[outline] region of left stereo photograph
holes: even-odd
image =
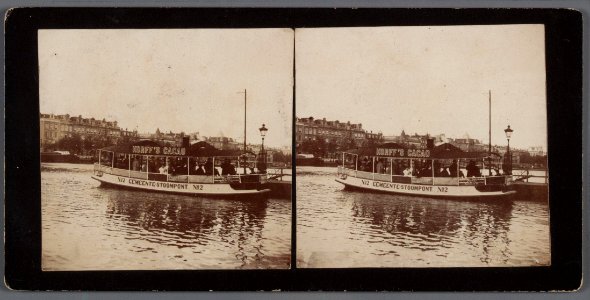
[[[41,270],[46,271],[143,270],[290,269],[291,260],[291,141],[292,133],[294,30],[286,28],[263,29],[140,29],[38,30],[41,186]]]

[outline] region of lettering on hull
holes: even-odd
[[[405,194],[426,195],[435,196],[437,195],[447,197],[470,197],[493,196],[499,196],[513,194],[509,192],[489,192],[483,193],[478,191],[472,186],[443,186],[421,185],[386,182],[370,180],[360,179],[353,179],[346,182],[336,179],[343,184],[381,191],[388,191]],[[347,178],[352,179],[352,177]]]
[[[233,189],[227,184],[204,184],[182,183],[164,182],[152,181],[141,179],[117,176],[113,175],[113,176],[95,177],[93,178],[102,182],[108,183],[121,186],[134,187],[146,190],[152,190],[164,192],[174,192],[190,194],[215,194],[224,195],[247,194],[255,194],[268,192],[270,190],[262,190],[252,189],[240,190],[238,191]]]

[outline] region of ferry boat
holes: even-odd
[[[198,142],[192,145],[186,140],[182,147],[170,146],[163,146],[156,142],[146,140],[135,143],[112,146],[98,150],[98,162],[94,164],[94,168],[92,178],[98,181],[102,184],[128,188],[133,188],[157,192],[164,192],[193,195],[239,195],[262,194],[270,191],[266,185],[267,176],[265,172],[256,172],[252,160],[254,154],[236,150],[220,150],[205,142]]]
[[[412,149],[396,143],[387,143],[381,145],[359,148],[342,153],[342,163],[338,168],[336,181],[350,188],[356,188],[365,190],[408,195],[447,198],[480,198],[503,197],[516,193],[512,188],[512,176],[508,174],[502,174],[494,163],[500,160],[500,155],[494,153],[466,152],[448,143],[425,149]]]

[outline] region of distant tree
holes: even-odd
[[[362,146],[365,147],[372,147],[378,144],[377,140],[372,138],[368,138],[368,139],[363,140]]]
[[[344,151],[357,148],[357,145],[355,140],[353,139],[352,135],[353,134],[349,132],[344,138],[340,140],[340,142],[338,146],[338,150],[343,151]]]
[[[79,134],[72,134],[74,135],[64,137],[59,140],[55,143],[54,148],[57,150],[68,151],[72,154],[79,154],[82,152],[83,148],[83,141]]]
[[[311,140],[306,140],[301,143],[299,149],[297,149],[299,153],[310,153],[317,157],[322,157],[325,155],[327,148],[325,141],[322,139],[313,140],[309,139]]]
[[[330,153],[335,153],[338,149],[338,144],[333,140],[331,140],[327,145],[327,152]]]

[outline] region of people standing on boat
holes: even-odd
[[[360,166],[361,171],[371,172],[372,167],[368,159],[368,157],[364,157],[361,163],[361,168]]]
[[[134,157],[132,163],[132,170],[135,171],[139,171],[140,169],[140,164],[138,159],[136,158],[138,157]]]
[[[159,173],[162,174],[167,174],[168,172],[168,166],[166,165],[161,165],[159,169]]]
[[[433,162],[434,166],[433,170],[435,178],[436,177],[441,177],[441,169],[440,162],[436,160]]]
[[[383,173],[383,164],[381,160],[382,159],[379,159],[376,165],[375,172],[379,174]]]
[[[223,163],[221,164],[221,168],[222,170],[221,175],[236,175],[236,171],[234,167],[231,163],[229,159],[225,159]]]
[[[430,161],[429,162],[428,160],[423,163],[423,167],[420,172],[419,175],[421,177],[433,177],[433,172]]]
[[[449,168],[443,168],[439,175],[441,177],[450,177],[450,173],[448,169]]]
[[[467,172],[467,177],[481,177],[481,173],[479,169],[473,160],[471,160],[468,164],[466,168]]]
[[[196,175],[206,175],[206,170],[205,172],[204,166],[203,164],[199,164],[197,167],[195,174]]]
[[[450,173],[449,171],[451,177],[457,177],[457,169],[458,171],[457,165],[457,161],[455,160],[453,160],[452,163],[449,168]]]
[[[204,166],[205,173],[208,175],[213,175],[213,162],[211,158],[207,158],[207,160]]]
[[[403,175],[406,176],[412,176],[412,169],[410,167],[406,167],[403,171]]]

